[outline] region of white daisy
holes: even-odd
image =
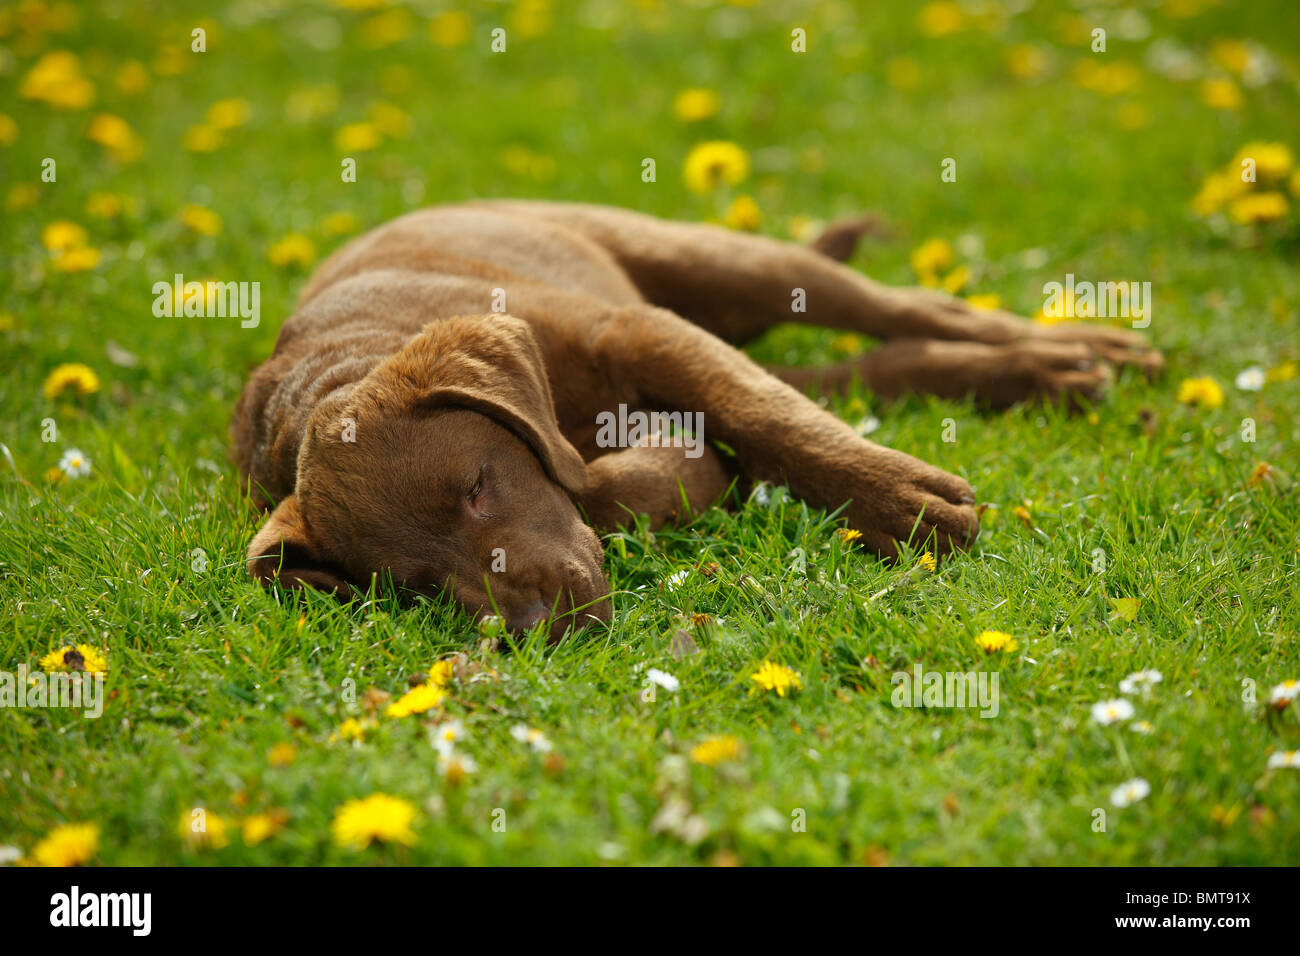
[[[1270,695],[1270,704],[1284,707],[1300,695],[1300,681],[1294,680],[1287,680],[1272,688]]]
[[[1151,722],[1144,720],[1136,721],[1130,725],[1130,729],[1134,732],[1141,734],[1149,734],[1153,728]]]
[[[511,734],[516,740],[529,746],[537,752],[549,752],[551,748],[551,743],[542,731],[522,724],[517,724],[511,729]]]
[[[463,777],[476,772],[478,768],[476,761],[466,754],[454,752],[440,755],[438,759],[438,769],[444,776],[455,777]]]
[[[456,745],[463,739],[465,734],[463,726],[459,720],[451,720],[440,723],[430,731],[430,739],[434,748],[440,755],[447,756],[452,754]]]
[[[673,590],[688,577],[689,571],[685,569],[675,573],[666,579],[664,586],[668,590]]]
[[[1128,701],[1121,698],[1112,700],[1099,702],[1093,705],[1091,709],[1092,718],[1099,724],[1104,726],[1130,719],[1134,714],[1134,706]]]
[[[1123,783],[1114,789],[1111,795],[1111,801],[1114,806],[1122,808],[1144,799],[1150,792],[1150,785],[1145,779],[1137,777]]]
[[[1276,751],[1270,754],[1267,766],[1271,769],[1289,768],[1296,769],[1300,769],[1300,750],[1294,750],[1292,751]]]
[[[646,673],[646,676],[649,681],[670,692],[676,692],[680,686],[678,679],[669,673],[651,667]]]
[[[83,477],[89,474],[91,470],[91,461],[79,449],[67,449],[63,455],[58,466],[69,478]]]
[[[1254,391],[1261,391],[1266,381],[1266,372],[1258,366],[1252,366],[1242,371],[1236,376],[1235,385],[1239,390]]]
[[[1118,684],[1121,693],[1129,695],[1139,692],[1146,692],[1155,684],[1163,681],[1163,675],[1157,670],[1141,670],[1130,675]]]

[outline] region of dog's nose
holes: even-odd
[[[550,612],[549,608],[539,600],[519,614],[511,617],[508,624],[510,630],[516,632],[526,631],[547,618]]]

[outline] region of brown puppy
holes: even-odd
[[[514,630],[551,618],[551,635],[610,613],[598,539],[589,524],[610,529],[632,514],[647,513],[653,527],[717,500],[734,476],[781,483],[816,507],[839,508],[873,551],[889,557],[905,541],[943,553],[968,544],[978,532],[971,489],[963,479],[866,440],[791,386],[839,386],[856,375],[883,397],[911,391],[977,399],[998,408],[1039,395],[1092,394],[1107,380],[1107,361],[1159,369],[1161,359],[1129,331],[1080,325],[1037,326],[1003,312],[978,312],[935,293],[884,288],[839,263],[869,221],[833,229],[818,251],[707,226],[670,223],[635,213],[592,206],[500,201],[426,210],[404,216],[353,241],[322,263],[281,332],[273,356],[251,376],[231,427],[239,467],[263,503],[277,505],[249,546],[248,568],[257,580],[349,593],[385,572],[401,587],[431,594],[448,593],[477,615],[500,613]],[[788,320],[853,330],[889,341],[860,360],[822,369],[764,370],[732,346]],[[628,448],[601,447],[597,416],[620,408],[702,414],[704,437],[726,443],[736,457],[645,441]]]

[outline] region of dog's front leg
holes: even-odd
[[[968,544],[978,532],[971,488],[964,480],[907,455],[866,441],[847,425],[713,335],[670,312],[650,306],[632,306],[612,311],[592,332],[596,360],[612,375],[633,386],[646,406],[702,413],[705,439],[723,441],[735,451],[740,470],[749,477],[787,484],[793,493],[816,506],[834,509],[849,501],[846,515],[852,527],[862,532],[865,543],[880,555],[895,556],[902,541],[943,552]]]
[[[726,492],[732,480],[719,455],[713,448],[703,444],[693,456],[689,449],[668,445],[638,445],[605,454],[587,463],[588,484],[577,500],[591,525],[601,531],[608,531],[630,523],[636,515],[647,514],[651,530],[705,510]]]

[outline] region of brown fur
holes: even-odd
[[[862,218],[832,228],[813,249],[609,208],[502,200],[423,210],[400,218],[352,242],[323,262],[282,330],[273,356],[252,375],[231,426],[239,466],[264,504],[277,504],[249,547],[248,570],[258,579],[349,593],[382,572],[410,590],[450,593],[478,615],[499,611],[517,629],[551,618],[553,636],[588,617],[609,617],[599,542],[578,509],[600,530],[645,512],[654,527],[716,501],[734,476],[781,483],[816,507],[839,508],[873,551],[891,557],[904,541],[943,553],[967,545],[978,532],[971,489],[962,479],[864,439],[793,387],[839,387],[856,376],[885,398],[913,391],[976,399],[998,408],[1038,396],[1094,395],[1107,381],[1110,361],[1159,370],[1161,358],[1126,331],[1077,324],[1039,327],[1003,312],[981,312],[934,293],[885,288],[839,263],[874,221]],[[763,370],[734,347],[788,320],[863,332],[888,341],[861,359],[823,369]],[[705,436],[735,450],[727,461],[709,447],[696,459],[673,447],[600,448],[596,416],[621,404],[633,409],[704,413]],[[805,290],[807,312],[790,311],[795,289]],[[502,289],[508,314],[492,311]]]

